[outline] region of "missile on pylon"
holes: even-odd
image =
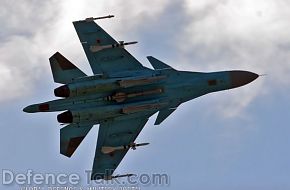
[[[138,144],[134,143],[130,143],[132,144],[121,146],[113,147],[107,146],[103,146],[101,150],[103,152],[101,153],[108,154],[109,154],[115,151],[120,150],[127,150],[131,148],[134,150],[136,149],[136,147],[142,146],[149,145],[149,143],[142,143]]]
[[[97,52],[105,49],[116,48],[121,47],[119,48],[124,48],[124,46],[129,45],[135,44],[138,43],[137,41],[129,42],[120,41],[119,43],[106,45],[100,45],[98,44],[90,46],[90,51],[93,52]]]
[[[54,92],[55,96],[60,97],[73,97],[98,93],[109,91],[115,91],[121,88],[127,88],[136,86],[147,85],[160,82],[166,78],[166,76],[162,75],[159,75],[155,76],[146,76],[131,78],[133,77],[128,77],[115,79],[103,80],[96,80],[92,81],[87,79],[89,78],[77,79],[79,81],[61,86],[55,89]]]
[[[146,96],[155,94],[159,94],[163,92],[164,91],[160,88],[156,89],[146,91],[131,93],[127,94],[122,92],[118,92],[111,96],[106,97],[106,100],[113,100],[119,103],[124,102],[126,99],[131,98],[142,96]]]

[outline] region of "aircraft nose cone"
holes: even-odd
[[[258,74],[246,71],[230,71],[231,87],[232,88],[236,88],[247,84],[253,81],[259,77],[259,75]]]

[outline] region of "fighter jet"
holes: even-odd
[[[125,46],[137,43],[133,42],[116,41],[97,24],[95,20],[114,17],[110,15],[105,17],[91,18],[73,22],[74,26],[90,65],[94,74],[93,76],[88,76],[58,52],[52,55],[49,59],[54,81],[63,85],[54,90],[54,94],[58,99],[28,106],[22,110],[27,113],[44,112],[54,112],[65,111],[57,116],[58,122],[65,126],[60,130],[60,153],[67,157],[71,157],[93,126],[99,123],[99,129],[91,180],[103,179],[108,180],[118,177],[131,176],[131,174],[113,176],[114,172],[129,149],[135,149],[148,143],[137,144],[135,140],[151,116],[159,112],[154,125],[159,125],[183,103],[209,93],[236,88],[248,84],[260,76],[252,72],[237,70],[206,73],[199,72],[179,71],[151,56],[147,57],[154,69],[145,67],[126,50]]]

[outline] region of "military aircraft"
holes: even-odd
[[[151,56],[147,57],[154,69],[146,68],[126,50],[125,46],[137,43],[133,42],[116,41],[97,24],[95,20],[114,17],[110,15],[105,17],[91,18],[73,22],[74,26],[93,72],[94,76],[88,76],[58,52],[49,58],[54,82],[64,84],[54,90],[55,96],[62,98],[28,106],[22,110],[27,113],[65,111],[57,116],[57,120],[62,124],[68,124],[60,130],[60,153],[70,158],[94,125],[100,124],[91,178],[92,180],[103,179],[108,180],[118,177],[131,176],[131,174],[112,176],[115,170],[129,149],[149,144],[147,143],[136,144],[135,140],[152,114],[159,113],[154,125],[159,125],[184,102],[212,92],[220,91],[239,87],[254,81],[259,75],[251,72],[238,70],[206,73],[183,71],[179,71]]]

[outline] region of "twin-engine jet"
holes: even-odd
[[[114,172],[129,149],[135,149],[140,146],[148,145],[148,143],[136,144],[135,140],[152,114],[158,113],[155,125],[161,124],[182,103],[212,92],[226,90],[239,87],[247,84],[258,78],[257,74],[251,72],[238,70],[206,73],[199,72],[179,71],[151,56],[147,57],[154,69],[146,68],[126,50],[125,46],[137,43],[131,42],[116,41],[97,24],[95,20],[114,17],[110,15],[105,17],[91,18],[73,22],[74,26],[93,72],[94,76],[88,76],[58,52],[49,58],[54,82],[64,84],[54,90],[55,96],[61,98],[50,101],[28,106],[22,110],[29,113],[42,112],[52,112],[65,111],[57,116],[57,120],[62,124],[67,124],[60,131],[60,153],[68,157],[72,156],[85,137],[94,125],[99,124],[99,129],[91,180],[102,179],[109,180],[116,177],[132,176],[132,174],[119,175],[113,176]]]

